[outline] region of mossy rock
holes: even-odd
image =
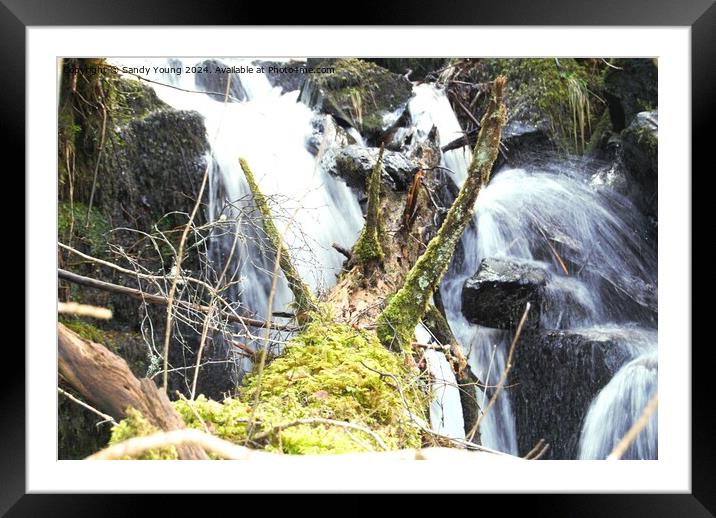
[[[358,59],[323,60],[315,66],[330,66],[335,67],[334,73],[314,74],[303,84],[300,99],[311,107],[318,108],[346,124],[355,128],[366,138],[375,139],[383,134],[398,121],[406,110],[408,101],[412,94],[412,85],[407,79],[373,63]]]
[[[436,75],[437,71],[444,67],[448,64],[449,58],[365,58],[365,60],[376,64],[392,72],[402,75],[404,75],[410,72],[409,79],[413,81],[423,81],[426,77]]]
[[[507,127],[517,125],[537,128],[547,136],[557,150],[563,153],[583,153],[587,147],[592,131],[604,109],[603,105],[594,94],[602,89],[601,71],[593,72],[576,59],[564,58],[558,60],[551,58],[501,58],[479,60],[473,80],[487,82],[502,74],[508,78],[505,99],[508,115]]]
[[[64,244],[73,243],[76,247],[78,241],[91,255],[100,256],[106,255],[107,235],[110,229],[110,224],[108,219],[101,211],[94,207],[90,211],[86,204],[78,202],[72,204],[61,200],[58,204],[58,240]]]
[[[604,92],[609,105],[609,109],[613,127],[617,131],[621,131],[633,120],[637,113],[652,110],[658,107],[658,68],[654,59],[638,58],[640,59],[616,59],[612,63],[615,68],[609,66],[604,75]]]

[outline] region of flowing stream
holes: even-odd
[[[644,304],[644,288],[656,284],[656,261],[635,229],[641,228],[641,220],[627,200],[593,184],[585,161],[555,161],[530,168],[499,171],[479,195],[474,219],[462,238],[461,250],[439,288],[450,326],[467,353],[471,370],[487,385],[496,385],[503,370],[512,333],[471,324],[462,315],[461,288],[486,257],[511,257],[541,265],[552,274],[547,290],[550,304],[541,317],[543,327],[585,333],[611,333],[630,358],[594,400],[584,421],[579,450],[579,458],[605,458],[656,391],[657,367],[655,324]],[[242,280],[231,296],[260,318],[266,316],[274,258],[262,254],[261,234],[250,221],[253,204],[238,158],[247,159],[264,194],[270,197],[278,226],[302,276],[316,293],[331,288],[344,260],[331,246],[333,242],[350,249],[364,223],[356,193],[322,169],[308,147],[317,114],[297,100],[299,91],[283,92],[260,73],[234,75],[246,95],[241,102],[221,103],[211,96],[174,89],[203,90],[193,74],[150,74],[150,78],[170,86],[153,85],[159,97],[174,108],[197,111],[204,116],[211,149],[209,219],[218,221],[246,215],[238,232],[216,240],[212,253],[219,264],[231,255]],[[444,92],[430,84],[416,85],[409,106],[412,128],[419,140],[437,125],[442,146],[463,135]],[[455,380],[442,352],[431,351],[427,356],[428,367],[436,379],[431,415],[432,428],[453,437],[464,437],[462,412]],[[504,390],[483,422],[480,439],[487,447],[514,454],[525,454],[517,451],[517,431],[508,390]],[[441,164],[459,187],[464,182],[471,156],[468,147],[444,153]],[[628,458],[657,458],[656,417],[628,453]],[[203,60],[193,58],[184,60],[113,60],[119,65],[195,65]],[[274,299],[272,311],[290,311],[291,293],[282,277]],[[579,271],[565,276],[561,261],[548,244],[548,235],[572,265],[581,264]],[[493,391],[479,387],[474,393],[484,408]],[[227,65],[246,64],[247,60],[223,59]]]

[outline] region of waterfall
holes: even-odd
[[[604,458],[634,420],[656,389],[657,363],[654,308],[650,306],[658,262],[637,229],[643,228],[640,215],[626,199],[590,181],[590,163],[577,160],[551,160],[529,168],[500,170],[479,195],[473,220],[461,240],[460,247],[439,289],[450,327],[467,354],[470,369],[486,386],[471,389],[484,409],[502,373],[513,332],[471,324],[462,314],[462,286],[486,257],[510,257],[540,265],[551,273],[541,323],[542,327],[589,334],[604,333],[621,336],[617,342],[630,358],[590,405],[580,439],[580,458]],[[329,175],[307,147],[319,115],[298,101],[298,91],[284,92],[259,73],[233,73],[231,95],[242,101],[225,103],[202,92],[218,92],[199,81],[195,73],[148,75],[163,84],[153,84],[158,97],[174,108],[197,111],[204,116],[211,149],[208,219],[215,222],[240,220],[239,228],[230,228],[221,239],[212,239],[211,256],[220,265],[230,254],[241,280],[230,297],[259,318],[266,316],[274,257],[266,257],[252,199],[238,159],[246,157],[264,194],[270,198],[277,225],[300,273],[315,293],[331,288],[344,260],[331,246],[334,242],[350,249],[363,225],[363,216],[355,193],[344,182]],[[444,91],[431,84],[416,85],[408,107],[413,132],[421,140],[436,125],[442,146],[464,135]],[[462,411],[455,379],[442,352],[427,350],[426,363],[434,379],[431,425],[439,433],[464,438]],[[481,443],[493,449],[518,455],[516,424],[508,389],[502,391],[481,425]],[[444,152],[440,166],[458,187],[464,183],[471,158],[469,147]],[[631,458],[656,458],[656,421],[653,417],[645,433],[627,454]],[[282,276],[273,303],[272,311],[290,311],[291,294]],[[193,65],[203,62],[200,58],[145,60],[148,66]],[[568,276],[562,271],[564,260],[579,267]],[[246,64],[250,61],[230,58],[221,60],[230,66]],[[350,134],[363,146],[362,137],[353,129]]]
[[[645,228],[640,215],[626,199],[611,191],[597,188],[588,160],[549,160],[531,168],[500,170],[478,197],[473,224],[466,230],[461,242],[463,253],[457,254],[439,290],[451,328],[468,355],[470,367],[483,383],[494,387],[503,372],[512,332],[492,329],[469,323],[462,314],[461,292],[465,280],[476,272],[482,259],[489,257],[510,257],[542,266],[552,274],[546,289],[546,303],[541,316],[541,326],[548,329],[566,329],[589,336],[608,334],[633,361],[624,366],[593,402],[582,432],[580,458],[606,457],[608,451],[635,420],[650,397],[656,378],[656,333],[647,331],[625,332],[633,323],[651,328],[655,323],[648,303],[648,288],[656,285],[656,259],[637,229]],[[425,134],[433,124],[438,126],[442,146],[461,136],[461,129],[445,95],[432,85],[418,86],[410,106],[414,127]],[[517,455],[517,432],[508,390],[504,390],[484,420],[481,429],[482,443],[492,448]],[[463,185],[470,158],[470,149],[462,148],[445,153],[441,165],[449,170],[456,185]],[[656,455],[655,425],[653,418],[649,430],[639,441],[635,457],[653,459]],[[563,260],[582,265],[577,275],[563,275]],[[490,400],[491,390],[477,388],[477,398],[483,408]],[[551,248],[546,236],[559,246],[563,258]]]

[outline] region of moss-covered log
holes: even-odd
[[[302,279],[292,262],[287,249],[282,244],[282,238],[273,221],[273,217],[266,198],[260,189],[246,160],[241,157],[240,164],[245,175],[255,203],[262,216],[263,227],[274,253],[280,256],[279,263],[295,299],[296,311],[297,316],[305,315],[317,308],[317,300]],[[281,254],[277,252],[282,249]]]
[[[494,81],[491,101],[481,123],[481,128],[474,151],[467,178],[438,233],[430,242],[426,250],[411,269],[403,286],[390,300],[387,306],[378,318],[377,327],[378,337],[383,344],[394,349],[408,350],[412,341],[415,328],[426,311],[429,301],[448,267],[456,246],[473,214],[475,201],[482,187],[488,182],[493,163],[497,157],[501,133],[505,122],[505,108],[503,102],[503,93],[506,80],[501,76]]]
[[[383,248],[381,244],[381,237],[383,233],[380,217],[380,197],[382,172],[383,146],[381,146],[379,155],[375,165],[368,179],[367,186],[368,203],[366,214],[366,223],[358,239],[353,248],[352,256],[354,262],[366,265],[376,262],[382,263],[384,259],[384,255]]]

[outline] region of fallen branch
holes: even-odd
[[[169,302],[166,296],[146,293],[140,290],[119,285],[79,275],[62,269],[58,269],[58,277],[69,282],[106,291],[123,294],[145,302],[162,305],[166,305]],[[231,322],[241,323],[251,327],[264,328],[268,325],[266,321],[245,317],[238,316],[233,314],[226,314],[225,318]],[[183,307],[187,309],[203,313],[209,313],[209,307],[180,300],[175,300],[175,304]],[[289,331],[296,331],[298,328],[294,326],[270,323],[271,328],[278,330]]]
[[[58,324],[58,370],[61,377],[84,398],[118,421],[124,418],[128,409],[133,408],[142,414],[153,426],[165,431],[180,430],[184,428],[184,421],[174,409],[164,391],[158,389],[154,382],[148,379],[137,379],[129,368],[125,360],[116,355],[100,344],[85,340],[62,324]],[[191,444],[177,449],[180,459],[206,459],[204,452]]]
[[[352,258],[352,253],[347,249],[336,243],[332,243],[332,247],[338,252],[343,255],[346,259],[350,261]]]
[[[506,77],[500,76],[494,81],[493,95],[482,121],[482,125],[465,181],[435,237],[429,243],[425,251],[413,265],[402,287],[389,301],[386,307],[377,319],[377,336],[384,345],[394,350],[409,350],[416,326],[420,321],[428,308],[428,304],[448,267],[457,245],[474,212],[476,199],[483,186],[489,181],[492,167],[498,155],[500,138],[506,117],[506,110],[503,100]]]
[[[214,454],[224,459],[235,460],[244,460],[249,457],[251,449],[237,445],[196,429],[182,429],[165,432],[160,432],[148,436],[134,437],[106,448],[90,456],[85,460],[113,460],[122,459],[127,457],[134,458],[149,450],[171,446],[180,447],[192,446]]]
[[[240,163],[253,197],[254,201],[262,216],[264,230],[274,252],[280,258],[280,267],[284,274],[294,297],[298,315],[304,314],[317,306],[317,302],[309,288],[304,282],[291,260],[288,253],[278,253],[282,239],[280,234],[274,223],[267,199],[261,191],[246,160],[241,158]]]
[[[63,314],[69,314],[77,316],[86,316],[98,319],[108,320],[112,318],[112,311],[107,308],[81,304],[73,302],[58,302],[58,313]]]

